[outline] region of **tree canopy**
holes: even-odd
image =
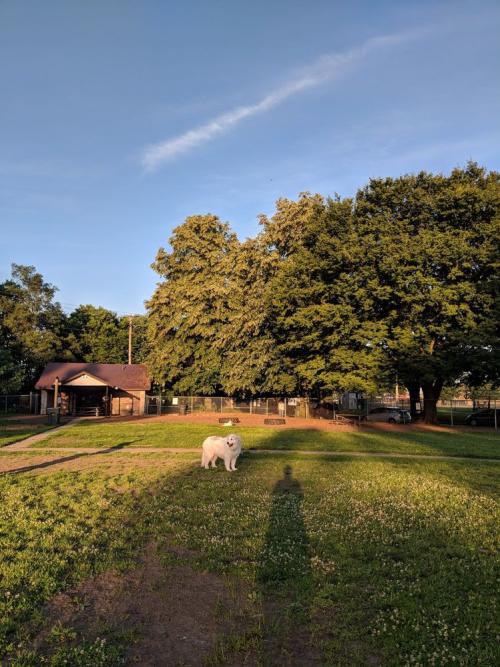
[[[373,179],[351,199],[326,199],[318,194],[301,193],[297,201],[279,199],[273,216],[260,216],[262,231],[256,238],[241,242],[214,216],[194,216],[174,230],[170,252],[160,248],[154,267],[162,279],[148,305],[152,372],[164,385],[185,393],[276,394],[320,394],[351,389],[372,392],[389,386],[399,378],[414,396],[423,390],[426,420],[433,421],[441,387],[465,380],[471,385],[499,381],[498,323],[499,319],[498,259],[500,176],[471,163],[464,169],[456,169],[448,176],[423,173],[395,178]]]
[[[160,385],[172,387],[179,393],[212,394],[221,391],[221,372],[225,354],[222,344],[222,330],[228,325],[231,275],[232,270],[231,259],[238,242],[235,234],[231,232],[228,225],[212,215],[188,217],[184,224],[174,229],[170,242],[170,252],[161,247],[152,268],[163,278],[148,303],[149,329],[151,348],[149,363],[155,379]]]
[[[43,366],[50,361],[83,361],[99,363],[126,363],[128,358],[128,319],[104,308],[83,304],[67,315],[55,299],[57,288],[44,280],[34,267],[12,264],[12,276],[0,284],[0,393],[14,393],[31,390]],[[145,316],[134,316],[133,321],[134,330],[132,352],[134,362],[144,361],[148,351]]]
[[[44,281],[43,276],[32,266],[13,264],[11,277],[0,284],[0,387],[3,392],[13,392],[32,385],[40,368],[47,362],[62,354],[61,336],[64,326],[64,314],[60,305],[53,300],[57,289],[52,285]]]
[[[498,241],[500,237],[500,182],[498,173],[488,173],[473,163],[465,169],[455,169],[449,177],[424,173],[392,179],[374,179],[356,196],[354,217],[359,246],[359,272],[364,276],[373,300],[370,318],[382,322],[386,330],[381,343],[391,368],[405,384],[421,387],[424,395],[426,420],[435,420],[435,406],[443,385],[468,377],[471,382],[480,383],[499,373],[498,340]]]
[[[499,327],[500,317],[499,253],[500,225],[500,175],[471,163],[446,175],[426,173],[373,179],[352,198],[326,198],[318,194],[302,193],[297,200],[278,199],[274,215],[260,216],[261,232],[254,238],[240,241],[227,223],[212,214],[191,216],[174,229],[167,248],[159,248],[153,267],[160,279],[147,305],[147,316],[134,316],[133,362],[147,361],[155,383],[178,393],[216,395],[323,395],[350,390],[372,393],[393,386],[397,380],[409,389],[413,403],[423,391],[426,421],[436,418],[436,403],[444,386],[449,392],[460,383],[472,390],[479,386],[498,387],[500,375]],[[128,318],[94,305],[82,305],[67,316],[55,299],[56,288],[32,267],[13,264],[11,277],[0,284],[0,391],[11,392],[30,387],[44,362],[55,360],[126,363],[128,347]]]

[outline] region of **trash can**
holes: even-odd
[[[181,415],[185,416],[187,413],[187,405],[183,404],[179,405],[179,415]]]
[[[58,424],[60,420],[60,412],[59,408],[48,408],[47,410],[48,422],[49,425],[54,425],[54,426]]]

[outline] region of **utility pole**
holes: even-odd
[[[129,316],[128,319],[129,323],[128,336],[128,364],[131,365],[132,363],[132,316]]]

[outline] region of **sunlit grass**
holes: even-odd
[[[27,422],[22,420],[12,420],[0,419],[0,448],[39,433],[46,431],[50,427],[46,424],[36,424]]]
[[[244,427],[236,425],[229,428],[220,425],[130,422],[100,422],[88,421],[72,426],[70,430],[57,432],[48,439],[34,445],[38,447],[111,447],[120,444],[125,446],[187,448],[200,447],[204,438],[212,434],[226,434],[231,431],[237,432],[243,439],[245,448],[265,449],[368,452],[463,456],[500,458],[500,436],[494,432],[478,432],[388,431],[359,430],[350,432],[297,429],[282,429],[269,427]]]

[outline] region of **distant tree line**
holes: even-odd
[[[448,176],[423,173],[395,178],[373,179],[352,198],[328,198],[303,192],[296,201],[279,199],[272,217],[260,216],[261,232],[254,238],[240,242],[228,224],[213,215],[193,215],[173,231],[168,248],[159,249],[153,267],[161,279],[147,304],[147,316],[135,320],[134,361],[147,361],[154,381],[163,388],[186,394],[271,395],[324,395],[349,390],[374,392],[393,387],[397,380],[409,390],[413,406],[422,391],[427,422],[436,419],[436,403],[444,389],[462,383],[469,387],[497,386],[500,374],[499,329],[499,301],[500,175],[470,163],[463,169],[456,169]],[[12,278],[0,285],[0,390],[30,385],[42,364],[52,359],[126,363],[127,355],[127,321],[106,309],[83,305],[67,316],[54,300],[55,290],[31,267],[14,266]]]
[[[0,393],[15,393],[31,390],[43,366],[50,361],[80,361],[102,363],[128,363],[128,319],[104,308],[87,305],[80,306],[67,315],[55,298],[56,288],[44,280],[34,267],[12,264],[12,276],[0,284]],[[133,358],[137,361],[144,361],[147,353],[146,320],[145,316],[134,316]]]

